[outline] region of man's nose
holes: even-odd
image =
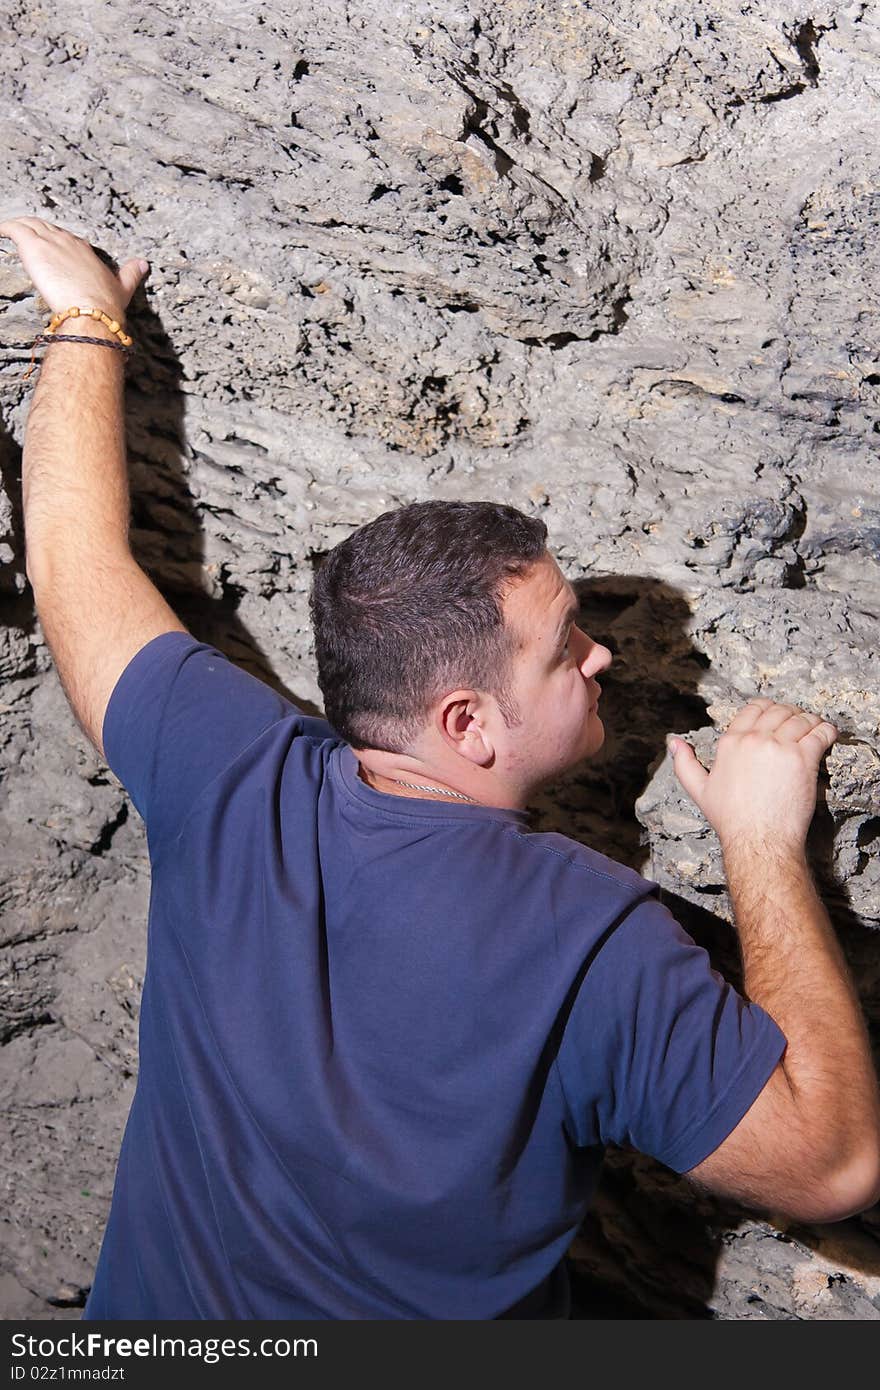
[[[582,674],[589,677],[609,668],[613,660],[613,655],[609,648],[600,643],[587,639],[589,645],[581,663]]]

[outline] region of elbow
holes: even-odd
[[[27,580],[35,594],[44,590],[46,578],[46,562],[40,560],[35,552],[26,544],[25,551],[25,572]]]
[[[840,1214],[829,1219],[840,1220],[866,1210],[880,1201],[880,1138],[858,1154],[836,1173],[830,1185],[838,1200],[841,1210]]]
[[[798,1221],[820,1224],[842,1221],[868,1209],[880,1201],[880,1142],[855,1154],[844,1163],[830,1168],[820,1181],[814,1184],[813,1189],[805,1202],[788,1214]]]
[[[29,584],[34,588],[35,578],[35,566],[30,551],[26,547],[25,556],[25,573]]]

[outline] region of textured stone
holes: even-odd
[[[600,757],[536,799],[535,828],[563,830],[657,878],[679,918],[734,976],[737,956],[717,840],[673,778],[664,735],[686,734],[707,763],[732,712],[754,693],[795,702],[834,720],[842,734],[827,759],[809,845],[871,1020],[880,1020],[880,721],[875,637],[880,606],[880,503],[875,464],[880,426],[878,72],[880,21],[866,3],[813,4],[808,19],[779,3],[589,7],[564,0],[444,5],[415,0],[384,10],[366,1],[195,5],[9,1],[0,20],[0,83],[6,116],[0,167],[0,217],[33,213],[68,226],[117,259],[147,255],[152,271],[128,318],[138,351],[129,376],[128,427],[134,551],[191,629],[313,711],[320,708],[306,602],[315,559],[361,523],[406,500],[499,497],[547,520],[551,546],[582,597],[582,624],[616,656],[602,683],[606,742]],[[36,618],[24,571],[20,468],[31,381],[21,381],[44,311],[7,242],[0,250],[0,903],[0,1071],[9,1187],[0,1239],[0,1311],[7,1316],[74,1316],[91,1276],[133,1077],[149,871],[142,822],[69,713]],[[582,1317],[875,1318],[880,1314],[877,1211],[832,1228],[798,1231],[705,1201],[650,1159],[611,1153],[599,1201],[575,1247]]]

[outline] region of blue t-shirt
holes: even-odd
[[[147,963],[141,1010],[139,1078],[121,1149],[109,1218],[85,1317],[127,1319],[465,1319],[564,1315],[563,1258],[589,1207],[606,1143],[634,1146],[681,1173],[711,1153],[743,1117],[782,1055],[786,1038],[766,1013],[741,999],[660,901],[658,884],[559,833],[531,833],[525,811],[398,797],[366,786],[353,752],[325,720],[310,717],[208,645],[176,630],[150,640],[131,660],[113,690],[102,729],[107,759],[145,821],[152,868]]]

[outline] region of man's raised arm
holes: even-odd
[[[686,741],[675,739],[674,766],[679,781],[719,835],[739,934],[746,994],[775,1020],[787,1039],[786,1054],[749,1110],[725,1141],[688,1175],[707,1189],[809,1221],[835,1221],[865,1209],[880,1199],[880,1092],[861,1006],[842,951],[813,884],[806,857],[806,836],[816,807],[818,764],[837,737],[837,728],[813,713],[757,696],[740,709],[720,739],[712,771],[707,773]]]
[[[112,690],[131,658],[150,640],[167,631],[187,631],[132,556],[128,542],[129,498],[124,437],[124,360],[122,352],[98,344],[60,341],[47,347],[27,421],[23,458],[23,495],[27,575],[34,592],[37,613],[66,695],[84,732],[103,756],[102,721]],[[14,241],[25,269],[54,314],[72,307],[100,309],[124,331],[126,307],[145,272],[146,262],[128,261],[117,274],[102,263],[85,240],[39,218],[24,217],[0,223],[0,236]],[[83,316],[66,318],[59,332],[118,344],[120,336],[101,321]]]

